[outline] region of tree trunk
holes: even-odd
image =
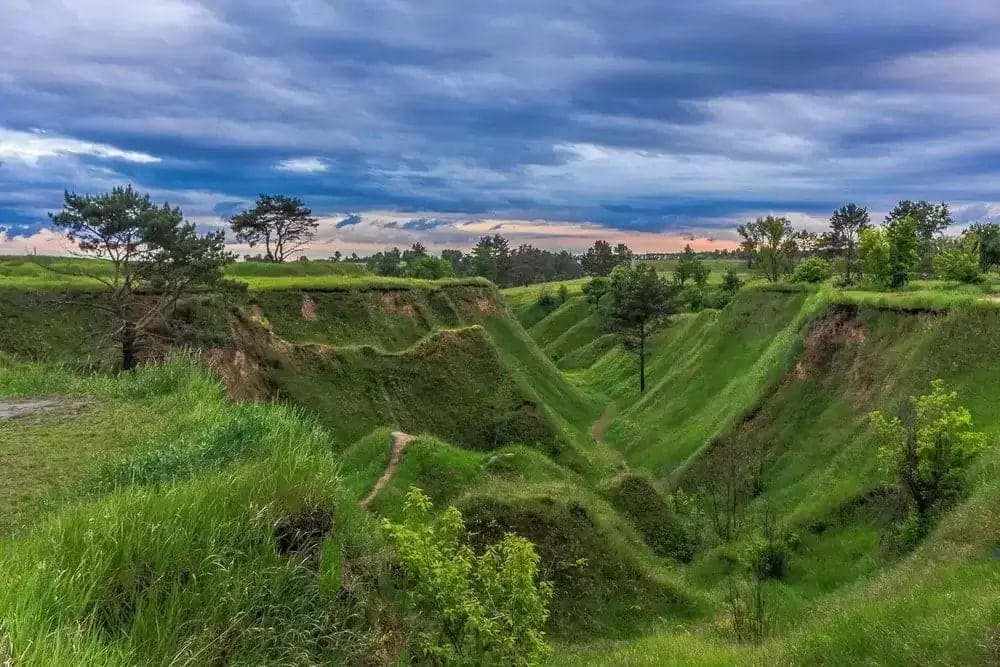
[[[121,340],[122,358],[122,370],[126,371],[130,371],[134,369],[136,365],[136,328],[133,322],[127,321],[123,323]]]

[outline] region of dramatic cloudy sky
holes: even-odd
[[[780,213],[811,226],[844,201],[858,200],[880,215],[901,197],[951,201],[959,222],[1000,217],[1000,3],[995,0],[527,0],[352,0],[1,0],[0,10],[0,192],[0,252],[55,248],[46,213],[59,207],[62,191],[99,192],[127,181],[177,205],[207,230],[262,191],[301,195],[324,220],[313,255],[423,240],[433,248],[468,245],[479,235],[496,229],[518,241],[576,249],[601,236],[646,249],[674,249],[690,236],[703,248],[731,240],[733,222],[761,213]]]

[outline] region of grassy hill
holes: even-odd
[[[645,395],[637,394],[636,360],[606,333],[578,292],[554,307],[540,308],[528,289],[502,295],[483,281],[380,281],[368,276],[271,275],[270,280],[224,298],[196,298],[163,326],[197,353],[118,376],[101,372],[101,355],[85,356],[80,342],[101,325],[80,304],[53,309],[42,299],[67,287],[0,289],[0,407],[15,397],[49,401],[32,412],[0,421],[0,449],[9,482],[0,496],[0,566],[11,575],[0,599],[8,649],[22,664],[133,664],[137,661],[233,664],[387,663],[406,658],[410,627],[396,569],[374,517],[396,518],[409,487],[423,487],[437,507],[458,506],[478,548],[512,530],[535,542],[543,575],[556,584],[547,629],[554,646],[553,664],[996,664],[1000,621],[1000,419],[993,407],[1000,392],[1000,308],[979,293],[951,294],[929,286],[892,296],[830,289],[746,287],[726,309],[679,315],[654,337]],[[913,549],[888,549],[896,518],[892,486],[879,470],[867,414],[875,408],[897,415],[937,377],[956,389],[991,445],[966,473],[965,492]],[[747,602],[747,563],[765,533],[780,544],[782,574],[760,584],[768,631],[755,641],[737,640],[733,605]],[[317,537],[290,558],[282,528],[301,520]],[[716,528],[721,496],[731,492],[736,530],[724,539]],[[417,435],[393,462],[394,429]],[[357,504],[388,474],[365,511]]]

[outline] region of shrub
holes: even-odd
[[[723,277],[722,288],[723,290],[732,294],[736,292],[741,288],[742,284],[741,280],[731,267]]]
[[[558,291],[558,294],[560,302],[561,303],[565,304],[569,297],[569,290],[565,284],[560,284]]]
[[[921,532],[925,533],[935,512],[956,497],[961,489],[961,472],[968,462],[987,446],[986,434],[974,430],[970,411],[958,403],[957,392],[948,390],[941,379],[932,381],[930,394],[910,398],[913,416],[906,424],[898,417],[888,418],[880,411],[871,412],[870,419],[874,431],[878,458],[885,472],[896,480],[906,490],[921,521]]]
[[[883,285],[887,284],[889,279],[889,247],[888,238],[884,228],[868,228],[861,232],[859,243],[859,256],[863,275],[870,281]]]
[[[796,266],[792,278],[792,282],[797,282],[820,283],[830,278],[832,274],[832,268],[829,261],[820,257],[810,257],[805,259]]]
[[[403,276],[412,278],[434,280],[446,278],[450,278],[455,276],[453,265],[447,260],[436,257],[425,256],[408,260],[403,271]]]
[[[546,308],[555,308],[558,304],[557,300],[548,287],[543,287],[539,292],[536,299],[536,304],[541,307]]]
[[[409,597],[415,612],[413,620],[419,631],[417,641],[422,660],[433,664],[504,664],[519,665],[538,664],[548,652],[542,628],[548,617],[548,606],[553,590],[551,584],[537,581],[539,560],[533,544],[511,533],[478,556],[463,540],[465,529],[461,513],[454,507],[448,508],[436,524],[431,519],[432,503],[420,489],[411,488],[406,497],[402,524],[384,520],[382,524],[410,581]]]
[[[744,560],[752,573],[759,579],[782,579],[786,574],[791,552],[797,543],[797,538],[793,535],[784,535],[766,534],[762,536],[756,536],[749,541],[744,552]]]
[[[886,227],[886,231],[889,250],[888,277],[888,286],[893,289],[898,289],[905,286],[911,280],[920,258],[918,247],[917,226],[916,220],[911,216],[901,218],[892,220]]]
[[[980,246],[976,236],[968,235],[958,239],[946,241],[944,246],[935,256],[933,260],[934,271],[941,279],[972,283],[979,282],[982,278],[980,271]]]

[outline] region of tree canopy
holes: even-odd
[[[137,349],[161,314],[174,306],[181,297],[193,290],[217,287],[223,283],[222,267],[234,258],[224,249],[224,233],[220,231],[198,236],[194,223],[185,221],[181,210],[168,204],[156,205],[147,194],[139,194],[130,185],[96,196],[65,193],[63,210],[50,216],[54,225],[64,231],[68,239],[76,245],[80,253],[110,261],[115,268],[110,276],[92,275],[93,279],[103,284],[108,298],[106,303],[91,303],[92,307],[104,310],[113,315],[116,329],[109,335],[121,345],[123,369],[130,370],[138,363]]]
[[[635,266],[621,265],[614,268],[608,278],[605,285],[602,281],[603,294],[599,288],[592,291],[599,300],[606,326],[618,334],[627,348],[639,355],[639,376],[640,392],[645,391],[645,350],[647,338],[676,310],[674,291],[666,281],[658,275],[653,266],[646,264],[639,264]],[[599,276],[595,281],[602,280]]]
[[[312,216],[312,211],[299,199],[282,195],[261,194],[253,207],[236,214],[230,218],[230,225],[235,234],[236,240],[251,246],[263,245],[265,249],[265,259],[269,261],[284,262],[293,255],[301,251],[302,247],[314,238],[315,230],[318,225],[317,219]]]

